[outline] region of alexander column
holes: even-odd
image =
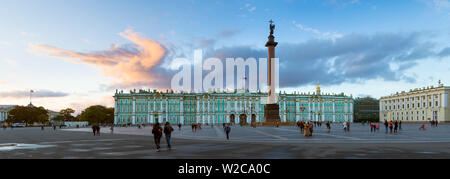
[[[266,105],[264,107],[264,113],[263,122],[268,124],[272,124],[282,121],[280,120],[279,109],[279,105],[277,104],[275,83],[275,47],[276,47],[278,43],[274,41],[275,36],[274,38],[273,34],[275,27],[272,20],[270,20],[270,34],[268,38],[268,41],[265,46],[268,47],[268,81],[267,79],[268,85],[268,101]]]

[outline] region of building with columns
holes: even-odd
[[[197,123],[210,124],[263,122],[264,108],[267,98],[267,93],[257,92],[252,93],[244,90],[229,92],[187,93],[159,92],[155,90],[140,90],[137,92],[134,90],[129,93],[125,93],[116,91],[114,96],[115,102],[115,109],[114,118],[115,124],[145,124],[157,122],[170,122],[174,124],[180,123],[185,124]],[[353,122],[353,101],[352,97],[342,94],[322,94],[318,85],[317,90],[313,94],[299,93],[288,94],[284,93],[278,94],[278,103],[280,106],[280,116],[282,122],[310,121],[326,121],[341,122],[348,121]]]
[[[421,122],[426,121],[437,120],[443,122],[450,122],[450,110],[449,106],[450,98],[449,100],[450,87],[439,84],[439,86],[437,87],[432,86],[424,88],[411,90],[408,92],[403,91],[387,96],[381,97],[379,101],[380,109],[380,113],[379,113],[381,121],[388,120],[386,121],[396,120],[408,122]]]
[[[10,110],[11,110],[18,105],[0,105],[0,123],[4,123],[8,118],[8,114]]]

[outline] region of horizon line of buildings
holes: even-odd
[[[114,97],[115,101],[114,124],[141,124],[157,122],[165,122],[189,124],[190,123],[241,123],[262,122],[263,115],[263,107],[266,103],[267,93],[259,92],[249,92],[245,90],[237,90],[230,92],[184,93],[163,92],[139,90],[139,92],[133,91],[126,93],[116,91]],[[450,100],[449,96],[450,87],[439,83],[438,87],[432,86],[421,88],[412,89],[407,92],[403,91],[380,97],[378,106],[379,121],[390,121],[397,120],[407,122],[420,122],[434,120],[442,122],[450,122]],[[347,96],[342,93],[338,94],[322,94],[318,85],[314,93],[282,93],[278,94],[280,109],[280,116],[283,122],[308,121],[326,121],[339,122],[348,121],[352,122],[356,119],[354,111],[355,99],[351,95]],[[18,105],[0,105],[0,122],[5,122],[8,117],[8,112]],[[50,118],[58,113],[50,110]]]

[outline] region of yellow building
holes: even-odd
[[[434,87],[432,86],[424,88],[411,90],[408,92],[403,91],[389,96],[385,96],[381,97],[379,101],[380,109],[380,121],[388,120],[386,121],[397,120],[407,122],[421,122],[426,121],[437,120],[441,122],[450,122],[450,110],[449,105],[450,101],[449,96],[450,91],[450,87],[440,84],[439,87]]]

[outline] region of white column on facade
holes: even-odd
[[[151,123],[152,122],[151,117],[151,110],[150,106],[151,102],[150,104],[151,98],[147,98],[147,123]]]
[[[226,122],[229,123],[230,123],[231,108],[230,110],[231,106],[230,105],[230,98],[228,98],[226,99],[227,105]]]
[[[441,105],[442,107],[440,108],[447,108],[448,106],[447,102],[448,104],[448,92],[447,94],[444,90],[443,97],[441,103],[440,107]]]
[[[199,123],[200,117],[200,98],[197,98],[196,103],[197,103],[197,107],[196,114],[197,114],[196,117],[196,123]]]
[[[184,101],[182,98],[180,101],[180,107],[179,105],[180,109],[180,123],[183,124],[184,124]]]
[[[211,108],[211,100],[210,97],[207,101],[207,113],[208,117],[207,115],[208,119],[208,123],[211,124],[212,123]]]
[[[135,117],[136,113],[135,115],[136,109],[135,99],[133,96],[132,103],[132,124],[136,124],[136,115]]]
[[[237,102],[238,104],[237,99],[235,99],[235,107],[234,105],[235,113],[235,122],[238,123],[239,123],[240,119],[240,118],[237,107]]]
[[[299,104],[298,100],[296,100],[295,105],[295,121],[299,121]]]
[[[169,119],[168,115],[170,111],[169,110],[169,101],[167,97],[166,99],[166,116],[165,114],[166,118],[166,121],[169,121]]]
[[[332,113],[334,123],[336,120],[335,107],[335,101],[332,101],[333,105],[332,103],[332,111],[333,115]]]
[[[118,110],[117,105],[118,107],[118,102],[117,97],[114,97],[114,101],[115,99],[114,104],[114,124],[117,124],[118,123],[117,119],[118,121],[117,116],[119,111]],[[2,118],[0,116],[0,122]]]

